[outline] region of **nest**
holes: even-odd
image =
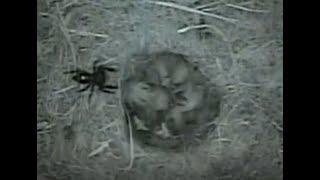
[[[122,91],[122,100],[124,111],[127,115],[126,116],[127,125],[131,124],[133,135],[137,142],[141,145],[163,149],[179,150],[186,145],[194,145],[203,138],[207,131],[215,127],[214,120],[219,115],[221,94],[216,86],[209,82],[208,78],[202,74],[198,67],[190,61],[188,61],[186,56],[170,52],[159,52],[151,54],[134,56],[132,61],[128,63],[125,69],[126,74],[121,83]]]

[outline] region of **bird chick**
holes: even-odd
[[[168,109],[171,101],[170,94],[166,89],[160,86],[155,86],[148,84],[144,82],[138,82],[131,85],[133,86],[129,88],[130,92],[127,97],[128,101],[129,101],[136,106],[144,107],[146,108],[150,108],[157,111]]]
[[[174,107],[176,108],[171,109],[167,115],[165,119],[165,121],[170,132],[173,136],[182,135],[188,133],[188,131],[190,131],[194,128],[195,128],[198,123],[197,120],[198,120],[197,117],[196,111],[192,110],[193,111],[183,112],[178,109],[180,108]]]
[[[149,64],[150,68],[153,68],[159,76],[160,80],[162,86],[168,87],[172,84],[180,84],[186,81],[189,72],[188,69],[189,68],[184,56],[180,54],[171,53],[167,52],[160,52],[162,53],[157,53],[150,57],[151,60],[150,60]]]
[[[172,85],[177,86],[178,86],[186,82],[189,77],[191,72],[190,65],[183,59],[180,60],[179,59],[175,65],[175,68],[171,75],[171,81]]]
[[[172,105],[170,94],[167,89],[160,86],[156,86],[148,84],[144,82],[139,82],[131,81],[133,82],[128,82],[126,88],[124,96],[124,101],[129,111],[133,112],[137,115],[140,120],[144,122],[148,129],[152,129],[161,124],[162,118],[165,111]]]
[[[174,95],[175,93],[175,102],[177,106],[176,109],[182,112],[184,112],[189,111],[198,107],[201,106],[201,105],[203,101],[205,91],[205,87],[200,85],[197,85],[191,82],[187,82],[189,83],[184,84],[175,90]]]
[[[214,120],[218,116],[220,109],[220,103],[221,97],[217,89],[211,89],[205,86],[197,86],[192,84],[186,87],[188,88],[183,93],[183,98],[176,98],[175,106],[171,109],[166,116],[165,120],[167,124],[168,128],[173,135],[191,135],[195,133],[199,128],[204,127],[206,123]]]
[[[172,99],[171,94],[166,88],[159,86],[157,86],[157,87],[153,89],[152,94],[150,105],[153,109],[157,111],[166,110],[170,107],[172,103]]]

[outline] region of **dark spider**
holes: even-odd
[[[117,86],[109,85],[105,84],[109,77],[105,71],[114,72],[117,70],[103,65],[98,66],[99,60],[95,60],[93,64],[93,72],[91,73],[88,72],[79,68],[78,69],[69,71],[63,73],[66,74],[74,74],[72,78],[75,81],[81,84],[88,84],[83,88],[77,91],[81,92],[85,91],[91,87],[88,101],[90,102],[95,86],[97,86],[100,91],[107,93],[116,93],[112,90],[119,88]]]

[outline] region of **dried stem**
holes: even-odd
[[[76,87],[76,85],[72,85],[70,86],[69,86],[60,90],[54,92],[54,94],[60,94],[70,90]]]
[[[128,119],[129,134],[130,148],[130,161],[128,166],[123,168],[119,168],[120,170],[124,170],[127,171],[131,169],[132,168],[135,157],[134,150],[134,145],[132,129],[132,124],[131,119],[129,115],[122,105],[122,96],[120,92],[119,99],[119,104],[122,114],[124,114]],[[119,91],[121,92],[122,87],[121,84],[121,78],[118,79],[118,83]]]
[[[224,41],[227,41],[227,39],[224,33],[219,29],[215,26],[214,25],[202,24],[200,25],[188,26],[180,29],[176,31],[179,33],[183,33],[194,29],[209,28],[212,29],[220,36],[221,36]]]
[[[42,78],[37,79],[37,83],[39,83],[48,79],[45,77],[44,77]]]
[[[133,140],[132,129],[131,119],[127,113],[126,114],[126,115],[128,118],[129,133],[130,139],[130,161],[128,166],[124,168],[119,168],[122,170],[126,170],[126,171],[131,169],[133,165],[133,162],[135,158],[134,153],[134,146],[133,142],[134,144]]]
[[[218,19],[223,20],[230,23],[236,23],[238,20],[230,18],[228,18],[218,15],[211,13],[204,12],[199,10],[190,8],[185,6],[180,5],[168,2],[154,1],[145,1],[152,4],[154,4],[162,6],[169,7],[177,9],[184,11],[189,12],[206,16],[212,17]]]
[[[90,36],[102,38],[109,38],[109,36],[105,34],[101,34],[95,33],[84,31],[80,31],[72,29],[69,29],[68,32],[81,36]]]
[[[196,9],[201,9],[213,6],[217,5],[222,3],[222,1],[215,1],[217,2],[213,2],[206,4],[197,6],[197,7],[194,8]]]
[[[249,12],[262,13],[269,13],[269,11],[265,10],[260,10],[252,9],[236,5],[232,4],[226,4],[227,7],[230,7],[236,9],[245,11]]]

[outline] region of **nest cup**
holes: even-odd
[[[136,55],[129,59],[125,68],[121,83],[121,87],[122,104],[124,109],[127,125],[131,124],[133,137],[138,144],[142,146],[166,150],[177,150],[182,149],[186,145],[195,145],[205,138],[207,130],[214,129],[214,121],[219,114],[221,94],[217,86],[209,82],[208,78],[204,76],[196,65],[187,59],[185,55],[169,52],[155,52],[157,53]]]

